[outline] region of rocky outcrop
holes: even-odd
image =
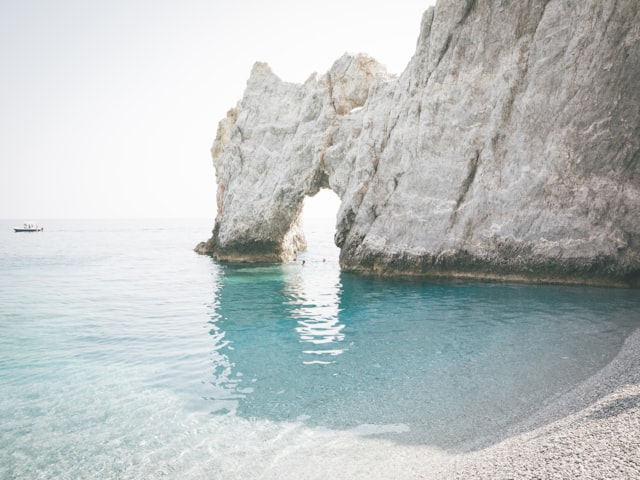
[[[298,225],[303,198],[330,187],[341,199],[335,235],[342,269],[359,272],[638,286],[640,279],[640,12],[634,0],[533,0],[526,2],[505,2],[501,0],[443,0],[425,12],[414,57],[400,77],[389,76],[381,65],[365,55],[342,56],[324,76],[312,76],[302,85],[283,82],[264,64],[255,64],[242,99],[220,124],[212,151],[218,184],[218,211],[212,238],[196,249],[226,261],[288,261],[305,245]]]

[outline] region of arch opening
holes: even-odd
[[[300,253],[299,260],[307,262],[331,262],[338,263],[340,250],[335,244],[334,238],[336,231],[336,222],[338,210],[340,206],[340,198],[331,190],[327,188],[321,188],[316,194],[306,196],[303,203],[301,224],[306,242],[307,247],[305,251]]]

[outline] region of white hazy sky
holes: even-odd
[[[311,2],[240,0],[0,0],[0,217],[27,220],[50,218],[215,217],[215,180],[209,152],[219,120],[240,100],[253,62],[266,61],[283,80],[302,82],[313,72],[324,73],[345,51],[368,53],[386,65],[391,73],[401,73],[414,51],[422,14],[435,0],[403,0],[395,2],[372,2],[368,0],[327,0]]]

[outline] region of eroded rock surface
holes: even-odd
[[[495,0],[442,0],[424,14],[414,57],[400,77],[389,76],[381,65],[365,55],[343,55],[324,76],[312,76],[303,84],[284,83],[264,64],[255,64],[242,99],[220,124],[212,151],[218,184],[218,210],[212,238],[196,248],[223,261],[288,261],[305,245],[299,224],[303,198],[329,187],[342,199],[335,231],[342,269],[360,272],[638,286],[640,275],[640,13],[635,0],[532,0],[524,3]]]

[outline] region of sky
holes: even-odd
[[[313,72],[325,73],[344,52],[366,52],[387,66],[390,73],[401,73],[414,53],[422,14],[435,0],[403,0],[391,3],[362,0],[327,0],[311,2],[240,0],[0,0],[0,218],[24,221],[51,218],[215,218],[215,174],[209,153],[219,121],[241,99],[252,65],[257,61],[268,62],[275,74],[285,81],[302,82]]]

